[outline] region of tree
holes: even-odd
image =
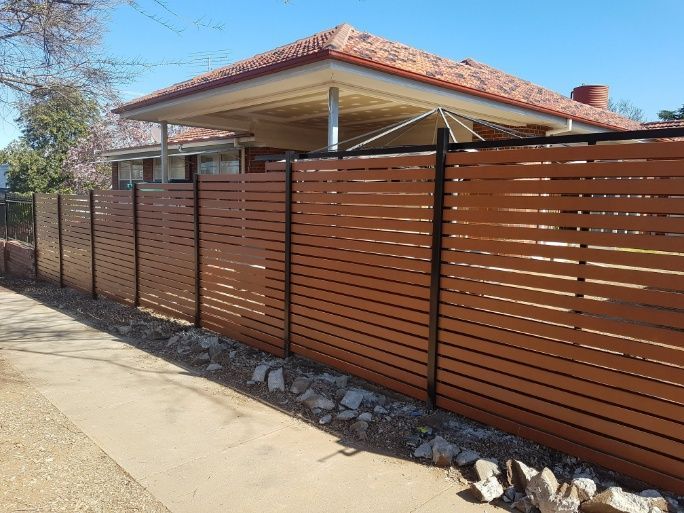
[[[111,183],[111,164],[102,161],[101,153],[106,150],[120,148],[140,146],[153,143],[152,134],[152,123],[124,119],[111,113],[112,106],[105,106],[103,115],[89,127],[88,133],[69,149],[64,164],[64,172],[67,176],[68,187],[75,192],[80,193],[93,188],[109,188]]]
[[[68,175],[64,168],[67,156],[72,147],[89,133],[89,128],[99,117],[99,110],[96,102],[86,98],[69,88],[57,88],[53,89],[40,89],[33,92],[28,100],[20,105],[20,116],[17,120],[23,135],[5,151],[5,158],[9,164],[8,179],[11,189],[20,192],[52,192],[64,190],[68,187]]]
[[[645,115],[643,110],[635,105],[629,100],[625,99],[615,100],[610,97],[608,104],[608,110],[609,110],[627,118],[639,122],[643,122],[645,119]]]
[[[222,29],[221,25],[208,20],[187,18],[169,8],[164,0],[0,0],[0,102],[9,107],[17,98],[23,98],[33,93],[36,89],[70,88],[89,98],[107,98],[113,100],[113,87],[126,81],[142,69],[152,65],[138,60],[122,60],[107,54],[102,47],[102,39],[113,11],[116,7],[127,6],[176,33],[182,32],[187,24],[203,28]]]
[[[666,121],[671,120],[684,120],[684,104],[680,109],[672,111],[673,110],[662,110],[658,112],[658,117],[662,120]]]

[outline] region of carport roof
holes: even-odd
[[[242,81],[324,59],[334,59],[413,79],[491,99],[614,129],[639,129],[640,124],[610,111],[597,108],[575,101],[565,96],[472,59],[456,61],[423,51],[358,30],[346,23],[333,28],[241,61],[203,74],[136,99],[123,105],[113,112],[120,113],[213,88]]]

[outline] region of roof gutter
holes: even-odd
[[[199,92],[269,75],[278,72],[327,59],[332,59],[383,72],[448,89],[531,110],[555,116],[560,116],[579,121],[596,126],[613,130],[624,131],[628,129],[576,116],[573,116],[546,108],[491,93],[486,92],[408,71],[392,66],[353,56],[337,51],[329,49],[325,49],[312,54],[297,58],[284,62],[277,63],[254,70],[195,85],[184,89],[163,94],[160,96],[148,98],[126,104],[112,110],[113,113],[120,114],[157,103],[182,97]]]

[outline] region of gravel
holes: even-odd
[[[477,480],[472,464],[478,458],[496,459],[502,462],[515,458],[536,469],[551,468],[559,479],[569,481],[578,477],[589,477],[606,486],[617,484],[627,489],[642,490],[649,487],[627,477],[535,443],[446,411],[428,411],[424,403],[382,388],[355,377],[351,377],[318,363],[296,356],[283,360],[219,335],[218,342],[225,348],[211,361],[224,367],[207,374],[207,361],[197,361],[196,355],[207,350],[178,344],[178,340],[196,337],[198,341],[217,334],[195,328],[187,323],[162,316],[141,308],[136,309],[107,299],[93,300],[88,296],[66,288],[60,289],[52,285],[0,277],[0,284],[36,299],[98,329],[108,331],[134,346],[278,408],[340,437],[342,442],[431,465],[427,460],[413,458],[415,449],[439,435],[462,451],[455,457],[470,456],[465,466],[445,468],[447,478],[463,482]],[[331,407],[345,397],[349,391],[365,391],[357,413],[373,413],[373,422],[338,420]],[[281,368],[284,372],[285,390],[269,391],[266,379],[267,370]],[[316,405],[295,399],[289,388],[300,377],[296,388],[317,396]],[[352,394],[349,403],[355,406],[359,396]],[[263,367],[253,376],[258,365]]]
[[[134,512],[157,513],[168,513],[167,509],[120,467],[59,411],[41,394],[29,384],[16,369],[0,357],[0,463],[0,512],[46,512],[59,511],[93,513],[130,513]]]

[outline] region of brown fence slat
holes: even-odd
[[[56,195],[35,194],[38,277],[90,292],[93,271],[95,293],[192,322],[273,354],[298,353],[419,399],[427,399],[427,387],[435,391],[437,405],[684,494],[684,482],[684,216],[684,141],[447,153],[443,197],[435,177],[435,154],[293,161],[290,204],[286,204],[285,162],[266,163],[267,173],[199,176],[195,184],[142,184],[134,191],[96,191],[88,196]],[[433,219],[432,207],[443,198],[445,209]]]

